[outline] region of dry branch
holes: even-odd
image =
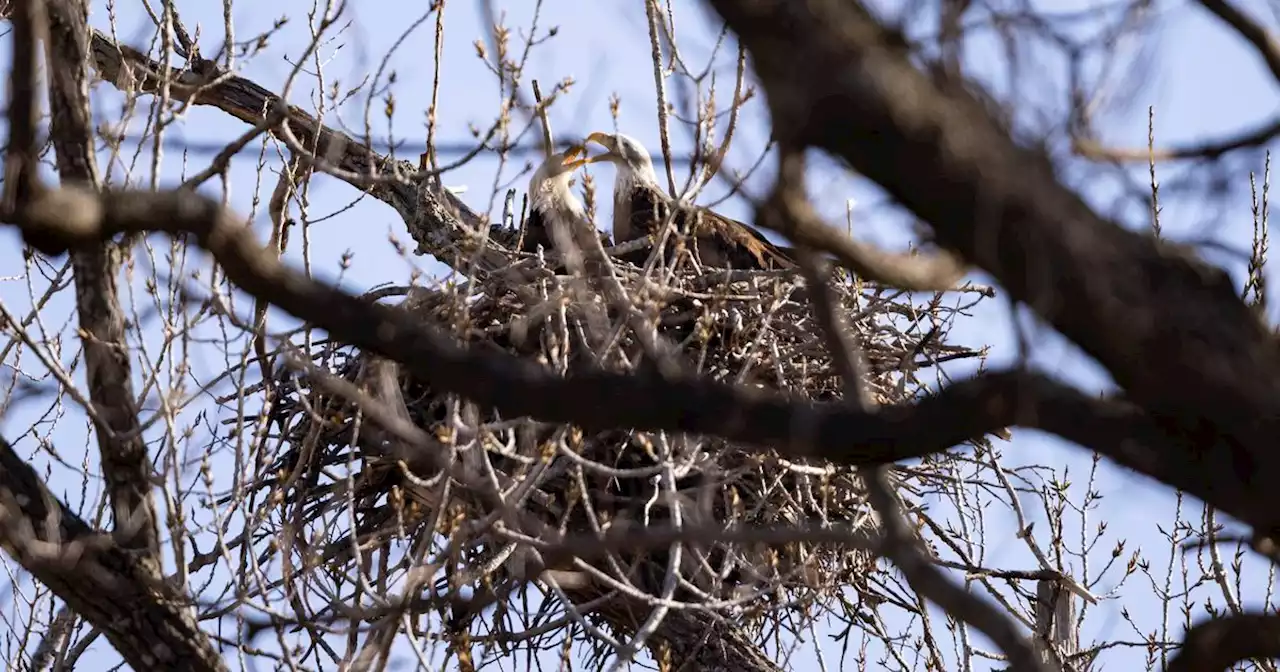
[[[74,280],[90,398],[106,426],[98,425],[96,435],[115,524],[113,532],[124,547],[142,551],[153,565],[156,576],[160,575],[158,519],[152,494],[152,469],[138,418],[139,411],[131,379],[130,349],[126,339],[125,318],[116,287],[122,248],[105,240],[103,245],[81,249],[73,255]],[[51,132],[59,173],[64,184],[80,184],[95,190],[98,186],[94,137],[88,93],[86,11],[81,3],[70,0],[53,0],[46,3],[48,14]],[[15,49],[37,49],[37,44],[15,44]],[[36,95],[33,90],[22,95]]]
[[[136,670],[226,671],[219,652],[200,629],[190,609],[190,600],[166,580],[157,577],[153,562],[114,543],[108,536],[93,529],[53,495],[32,468],[16,454],[8,442],[0,438],[0,541],[12,557],[89,623],[103,632],[125,661]]]
[[[1272,484],[1280,469],[1280,455],[1271,447],[1280,428],[1280,365],[1272,335],[1240,300],[1227,274],[1175,249],[1103,219],[1056,179],[1052,166],[1042,154],[1019,147],[961,85],[940,86],[913,66],[897,40],[859,3],[830,0],[796,3],[779,0],[708,0],[746,45],[766,90],[776,133],[801,146],[822,147],[842,157],[934,228],[938,242],[996,276],[1009,291],[1102,364],[1168,438],[1159,442],[1166,483],[1177,485],[1254,526],[1260,534],[1280,533],[1280,492]],[[1114,457],[1102,444],[1123,440],[1117,435],[1101,442],[1079,442]]]
[[[169,79],[169,97],[175,101],[215,107],[252,126],[260,126],[276,112],[285,118],[288,135],[299,145],[290,149],[309,159],[315,169],[332,174],[394,208],[406,224],[410,236],[418,243],[417,252],[432,255],[442,262],[466,272],[482,235],[490,228],[485,218],[473,211],[426,171],[419,172],[415,163],[382,156],[363,143],[320,123],[315,117],[250,80],[224,71],[214,61],[196,58],[185,70],[174,72]],[[91,63],[103,79],[123,91],[158,93],[163,83],[161,64],[138,50],[117,43],[96,29],[90,29]],[[494,272],[506,266],[502,257],[481,254],[477,270],[483,273]]]
[[[630,428],[707,434],[770,448],[795,457],[818,457],[849,465],[881,464],[936,453],[1006,426],[1039,427],[1125,460],[1140,463],[1144,455],[1128,445],[1134,437],[1155,438],[1138,412],[1119,402],[1092,399],[1056,382],[1030,374],[991,372],[954,384],[914,405],[892,406],[869,413],[834,404],[797,403],[772,393],[680,377],[665,379],[654,374],[625,375],[592,370],[565,379],[546,373],[539,366],[511,355],[463,349],[432,328],[399,311],[370,303],[292,272],[259,245],[248,228],[207,197],[189,192],[110,192],[99,195],[72,187],[45,193],[19,216],[26,241],[49,254],[96,245],[116,234],[161,231],[176,235],[191,234],[216,257],[236,285],[356,346],[396,360],[436,388],[461,395],[481,405],[499,409],[508,417],[526,416],[549,422],[573,423],[589,431]],[[1107,437],[1117,426],[1126,428],[1124,437]],[[1157,466],[1142,462],[1142,468],[1157,471]]]

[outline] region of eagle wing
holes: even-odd
[[[658,232],[668,216],[670,204],[670,199],[655,186],[642,182],[637,182],[632,184],[623,198],[615,199],[614,244],[621,244],[652,235]],[[644,266],[652,250],[645,249],[623,254],[620,258],[636,266]]]
[[[542,212],[536,208],[531,208],[525,220],[523,241],[520,247],[520,252],[535,253],[540,244],[546,252],[555,252],[548,228],[548,223]]]
[[[545,252],[551,253],[556,251],[549,228],[549,222],[546,216],[538,209],[534,208],[530,210],[525,220],[524,231],[524,236],[518,251],[528,253],[535,253],[540,245]],[[600,241],[601,246],[607,248],[614,244],[609,234],[590,228]],[[590,227],[590,224],[584,221],[581,225]]]
[[[795,268],[797,263],[788,255],[753,228],[741,222],[725,217],[707,209],[701,208],[702,220],[700,229],[706,230],[706,235],[699,229],[698,234],[700,240],[711,238],[720,249],[728,264],[719,264],[739,269],[777,270]]]
[[[659,231],[669,214],[671,199],[656,186],[642,182],[638,182],[632,187],[629,202],[630,229],[626,235],[627,240],[618,240],[623,242],[651,235]]]
[[[703,264],[721,268],[730,267],[741,270],[766,270],[796,268],[796,261],[754,229],[742,223],[719,214],[707,208],[681,204],[677,213],[676,230],[690,230],[698,241],[698,254]],[[629,201],[630,209],[630,239],[655,234],[667,218],[674,201],[654,185],[638,184],[632,190]],[[648,251],[642,251],[639,256],[648,257]]]

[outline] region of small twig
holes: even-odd
[[[213,159],[205,169],[188,179],[182,184],[182,188],[195,189],[211,178],[225,173],[230,167],[231,160],[251,142],[266,132],[270,132],[286,120],[286,116],[282,107],[273,106],[265,118],[258,122],[252,128],[224,147]]]
[[[1006,615],[953,583],[919,549],[919,541],[912,534],[890,485],[887,466],[877,466],[861,473],[870,503],[880,516],[884,536],[880,551],[902,571],[910,585],[922,595],[945,609],[947,613],[976,627],[1004,650],[1014,669],[1020,672],[1049,671],[1033,647]],[[863,412],[873,413],[877,404],[866,383],[866,368],[860,344],[850,333],[830,287],[828,274],[812,251],[803,246],[798,248],[800,265],[812,290],[815,314],[828,341],[830,354],[844,381],[845,402]],[[777,188],[783,201],[795,200],[793,193],[803,188],[804,156],[801,150],[784,146],[780,150],[780,168]]]
[[[669,186],[669,193],[674,197],[678,195],[673,170],[668,118],[669,117],[665,78],[663,73],[661,45],[658,26],[662,19],[661,12],[656,0],[646,0],[645,3],[651,47],[651,54],[657,99],[660,140]]]
[[[1181,488],[1197,485],[1157,455],[1169,439],[1131,404],[1086,395],[1046,377],[1024,372],[984,373],[952,385],[916,403],[870,414],[836,404],[800,404],[779,395],[681,376],[627,375],[587,369],[563,378],[514,355],[460,346],[420,320],[388,307],[371,303],[287,269],[258,243],[250,230],[213,200],[192,192],[91,192],[69,185],[46,194],[23,210],[20,226],[27,241],[47,253],[97,244],[117,233],[161,230],[173,234],[192,234],[211,252],[235,284],[353,345],[401,362],[424,382],[441,391],[457,393],[509,416],[578,424],[585,432],[614,429],[671,430],[714,435],[751,445],[769,446],[792,457],[824,457],[843,464],[878,464],[937,452],[1008,425],[1037,427],[1099,450],[1126,465]]]
[[[549,158],[554,152],[554,138],[548,115],[547,105],[544,105],[542,94],[538,81],[534,78],[532,85],[537,114],[542,126],[542,135],[544,156]]]
[[[965,272],[965,267],[958,256],[946,251],[938,251],[932,255],[889,253],[872,245],[856,241],[825,223],[812,207],[802,187],[782,188],[783,183],[803,185],[804,172],[803,163],[791,164],[780,160],[780,171],[795,170],[796,174],[780,175],[770,198],[757,208],[756,224],[786,235],[797,247],[808,246],[834,255],[838,262],[861,277],[881,284],[914,291],[945,291],[953,289]]]

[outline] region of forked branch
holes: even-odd
[[[22,460],[7,441],[0,437],[0,546],[37,580],[44,584],[86,621],[101,631],[134,670],[191,670],[212,672],[226,670],[220,653],[199,626],[190,609],[190,601],[173,584],[155,575],[153,566],[137,554],[119,546],[107,535],[97,532],[54,496],[32,467]]]
[[[708,0],[748,49],[767,95],[774,126],[801,148],[819,147],[842,157],[933,228],[937,242],[996,277],[1008,292],[1104,366],[1128,395],[1164,432],[1162,463],[1188,491],[1254,526],[1262,534],[1280,534],[1280,454],[1272,448],[1280,427],[1280,356],[1272,333],[1240,299],[1230,277],[1193,256],[1102,218],[1057,179],[1048,156],[1019,146],[961,82],[944,86],[915,66],[897,38],[862,3],[852,0]],[[1114,457],[1106,446],[1084,443]]]
[[[44,193],[16,218],[28,243],[49,254],[98,245],[118,233],[160,231],[175,235],[191,234],[212,253],[238,287],[332,333],[336,338],[402,363],[434,389],[459,394],[509,417],[526,416],[548,422],[574,423],[587,432],[624,428],[691,432],[772,448],[792,457],[818,457],[850,465],[880,464],[932,454],[1007,426],[1037,427],[1098,450],[1153,477],[1180,486],[1176,475],[1155,458],[1162,436],[1135,408],[1121,402],[1091,398],[1045,377],[1021,373],[988,373],[952,385],[912,405],[886,406],[871,413],[837,404],[814,404],[763,391],[690,378],[587,370],[564,379],[514,355],[458,346],[441,331],[405,313],[367,302],[288,269],[255,240],[250,230],[215,201],[189,191],[93,193],[72,187]]]

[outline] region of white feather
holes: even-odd
[[[661,192],[657,185],[657,178],[648,152],[640,142],[629,136],[619,134],[615,135],[617,146],[613,153],[617,155],[614,191],[613,235],[615,243],[633,240],[634,234],[632,224],[631,200],[634,189],[641,185],[650,186]]]
[[[570,187],[572,172],[567,170],[553,176],[548,176],[552,162],[541,165],[531,178],[528,192],[531,206],[549,220],[548,225],[561,224],[571,227],[578,226],[586,219],[585,208],[573,193]]]

